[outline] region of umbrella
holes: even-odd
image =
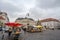
[[[4,24],[8,26],[15,27],[22,26],[23,24],[16,23],[12,22],[9,22]]]
[[[41,25],[37,25],[39,26],[35,26],[38,28],[43,28]]]

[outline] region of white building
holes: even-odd
[[[57,28],[60,23],[59,22],[49,21],[50,22],[46,22],[40,23],[43,25],[41,26],[46,26],[48,28],[53,28],[51,27]]]
[[[40,21],[42,26],[46,26],[48,28],[58,28],[59,25],[60,27],[60,23],[59,20],[51,18],[47,18],[49,19],[45,19]]]

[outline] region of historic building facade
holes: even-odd
[[[35,25],[36,23],[33,19],[29,18],[17,18],[15,22],[17,22],[25,25],[29,24],[30,25]]]
[[[5,23],[8,22],[9,22],[9,20],[8,16],[6,12],[0,12],[0,26],[3,25],[3,27]]]

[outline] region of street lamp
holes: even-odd
[[[29,25],[29,20],[28,19],[30,15],[28,14],[30,13],[27,13],[25,18],[27,19],[27,25]]]

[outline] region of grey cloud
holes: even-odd
[[[40,9],[38,10],[37,8],[33,8],[28,11],[31,13],[31,14],[33,18],[38,19],[42,17],[43,15]]]
[[[60,0],[38,0],[37,2],[37,6],[41,8],[51,8],[60,7]]]
[[[17,7],[11,4],[7,3],[0,3],[0,10],[6,10],[12,12],[16,12],[16,11],[20,12],[21,10]]]
[[[11,4],[11,3],[5,3],[0,0],[0,10],[5,10],[5,11],[8,11],[8,13],[11,19],[16,19],[18,16],[17,14],[19,14],[20,16],[19,17],[24,17],[25,15],[24,14],[26,14],[27,11],[26,8],[24,7],[26,3],[27,4],[27,3],[32,5],[33,4],[36,5],[34,8],[31,8],[29,11],[32,14],[30,16],[31,18],[38,19],[38,18],[47,18],[48,17],[60,18],[60,0],[36,0],[36,2],[32,1],[32,0],[20,0],[20,1],[19,0],[13,0],[13,2],[20,6],[16,6],[14,4]],[[22,13],[23,15],[20,15]],[[16,12],[18,12],[16,13]],[[11,0],[12,1],[12,0]],[[17,3],[18,2],[18,3]],[[34,3],[33,2],[34,2]],[[28,6],[28,5],[27,5]]]
[[[46,10],[47,9],[42,9],[38,8],[37,10],[37,7],[35,8],[30,9],[31,14],[35,16],[32,17],[36,19],[43,18],[60,18],[60,10],[59,12],[60,8],[55,8],[57,9],[54,8]],[[44,11],[45,11],[45,12],[44,13]]]
[[[15,13],[16,12],[20,13],[24,11],[23,7],[25,6],[21,5],[20,6],[20,7],[14,5],[10,3],[5,3],[0,0],[0,10],[7,11],[9,15],[11,18],[17,16]]]

